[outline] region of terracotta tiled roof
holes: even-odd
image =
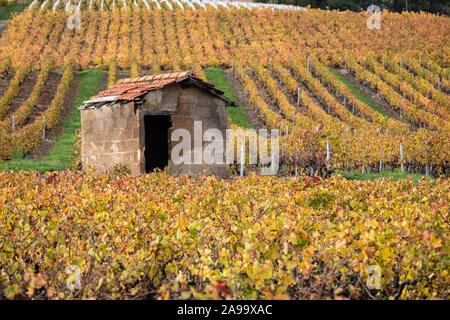
[[[122,79],[120,80],[114,85],[108,89],[100,92],[90,99],[93,99],[110,96],[116,96],[114,100],[134,100],[144,95],[150,91],[162,88],[173,83],[182,81],[190,77],[196,78],[191,71],[182,71],[184,72],[169,73]],[[204,83],[213,87],[214,85],[204,82]]]
[[[215,85],[204,81],[197,77],[190,71],[185,71],[181,72],[169,73],[122,79],[118,81],[115,85],[91,97],[90,100],[84,102],[84,105],[79,108],[82,109],[92,106],[98,106],[108,102],[117,101],[133,101],[145,95],[150,91],[160,89],[166,86],[189,79],[190,83],[196,85],[228,102],[229,105],[235,105],[235,103],[223,96],[223,92],[214,87]]]

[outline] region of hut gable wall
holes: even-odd
[[[180,85],[174,85],[164,88],[160,89],[151,91],[146,94],[143,98],[143,104],[138,109],[147,112],[156,112],[154,113],[163,112],[167,112],[172,113],[176,112],[177,106],[177,102],[180,89],[181,91]]]
[[[191,135],[191,148],[190,157],[193,161],[195,152],[202,152],[194,149],[194,138],[198,138],[202,139],[204,137],[196,137],[194,130],[194,121],[202,121],[202,133],[204,134],[207,129],[219,129],[225,139],[226,135],[226,130],[228,127],[228,115],[226,110],[224,101],[197,87],[191,87],[180,90],[177,109],[176,113],[171,116],[172,126],[168,136],[170,137],[172,131],[178,128],[183,128],[188,130]],[[225,176],[229,175],[229,166],[224,164],[216,164],[212,165],[204,164],[182,164],[184,165],[172,166],[169,173],[176,175],[196,175],[201,174],[205,169],[207,174],[214,174],[220,176]],[[175,145],[179,143],[178,141],[169,141],[169,150],[172,150]],[[202,142],[203,150],[211,142]]]

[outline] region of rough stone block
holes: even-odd
[[[139,162],[138,157],[138,152],[136,151],[132,151],[130,152],[124,152],[123,155],[123,163],[130,164],[136,164],[136,166]]]
[[[178,102],[179,105],[196,105],[197,103],[198,96],[196,92],[194,90],[192,93],[191,89],[192,89],[191,87],[190,89],[182,90],[179,97]]]
[[[125,139],[127,140],[106,141],[104,144],[104,149],[103,149],[105,153],[126,152],[132,151],[135,152],[138,147],[138,139]]]
[[[86,110],[81,110],[81,121],[93,121],[97,120],[98,112],[100,112],[96,109],[84,109]]]
[[[162,90],[154,90],[149,92],[143,97],[144,103],[142,106],[143,110],[148,110],[157,109],[160,107],[162,99],[163,99],[163,94]]]

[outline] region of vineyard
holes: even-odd
[[[205,68],[223,69],[243,92],[245,110],[256,114],[255,128],[280,129],[282,175],[295,177],[265,177],[252,174],[247,177],[221,180],[213,177],[175,178],[159,173],[136,177],[69,170],[53,173],[0,171],[0,299],[120,299],[221,299],[449,299],[448,237],[450,137],[450,17],[421,13],[391,13],[383,10],[381,30],[370,30],[365,23],[371,14],[290,7],[211,1],[92,0],[73,2],[34,0],[25,11],[14,16],[0,38],[0,163],[26,157],[41,147],[47,135],[61,123],[82,70],[96,69],[107,72],[106,90],[121,78],[190,70],[206,82]],[[381,172],[385,170],[424,174],[436,179],[404,180],[348,181],[333,171]],[[367,90],[383,104],[383,114],[362,100],[338,77],[337,73]],[[67,268],[74,265],[80,267],[82,290],[67,290]],[[367,288],[368,266],[377,265],[382,271],[380,291]]]
[[[267,128],[279,128],[283,135],[283,161],[290,172],[296,166],[320,172],[324,169],[370,171],[404,169],[437,175],[448,173],[449,157],[449,130],[448,115],[450,82],[449,75],[448,18],[425,14],[397,14],[385,12],[383,16],[383,28],[376,32],[363,27],[368,15],[334,11],[249,9],[189,3],[195,8],[176,2],[98,2],[79,2],[81,28],[67,29],[67,20],[72,13],[66,13],[64,5],[45,1],[15,17],[0,41],[1,73],[15,73],[0,102],[1,131],[0,154],[3,160],[11,159],[15,152],[28,153],[41,143],[44,131],[55,125],[61,101],[76,70],[95,68],[109,70],[109,86],[116,82],[118,70],[128,70],[131,76],[143,74],[192,69],[204,80],[204,67],[230,68],[248,95],[248,108],[254,109]],[[361,101],[331,72],[330,68],[341,69],[374,91],[389,107],[396,117],[383,116]],[[36,115],[34,107],[50,70],[64,67],[64,76],[50,108]],[[12,110],[10,103],[18,94],[22,81],[33,69],[41,72],[29,99],[18,109]]]
[[[448,179],[415,183],[410,180],[399,181],[353,182],[338,176],[332,179],[304,178],[285,179],[252,175],[232,183],[212,177],[194,179],[170,177],[164,174],[154,174],[130,179],[108,175],[94,176],[89,172],[75,174],[65,170],[58,174],[20,174],[0,173],[0,268],[3,280],[0,298],[76,299],[138,299],[147,298],[170,299],[206,298],[261,299],[448,299],[448,238],[449,186]],[[80,267],[82,290],[72,291],[66,287],[67,271],[72,264]],[[381,269],[381,290],[371,290],[366,287],[368,265],[378,265]]]

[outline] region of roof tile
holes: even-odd
[[[131,101],[137,98],[146,94],[148,92],[140,92],[136,93],[125,93],[115,98],[117,99],[114,100],[129,100]]]
[[[192,71],[184,71],[182,72],[177,72],[155,75],[150,75],[139,77],[121,79],[116,84],[92,97],[90,98],[92,99],[111,96],[116,96],[114,100],[127,100],[132,101],[146,94],[150,91],[162,88],[166,86],[186,79],[190,77],[200,82],[221,94],[220,90],[215,89],[214,84],[203,81],[193,75]]]
[[[179,72],[177,76],[177,78],[181,78],[186,76],[192,73],[189,71],[185,71],[183,72]]]

